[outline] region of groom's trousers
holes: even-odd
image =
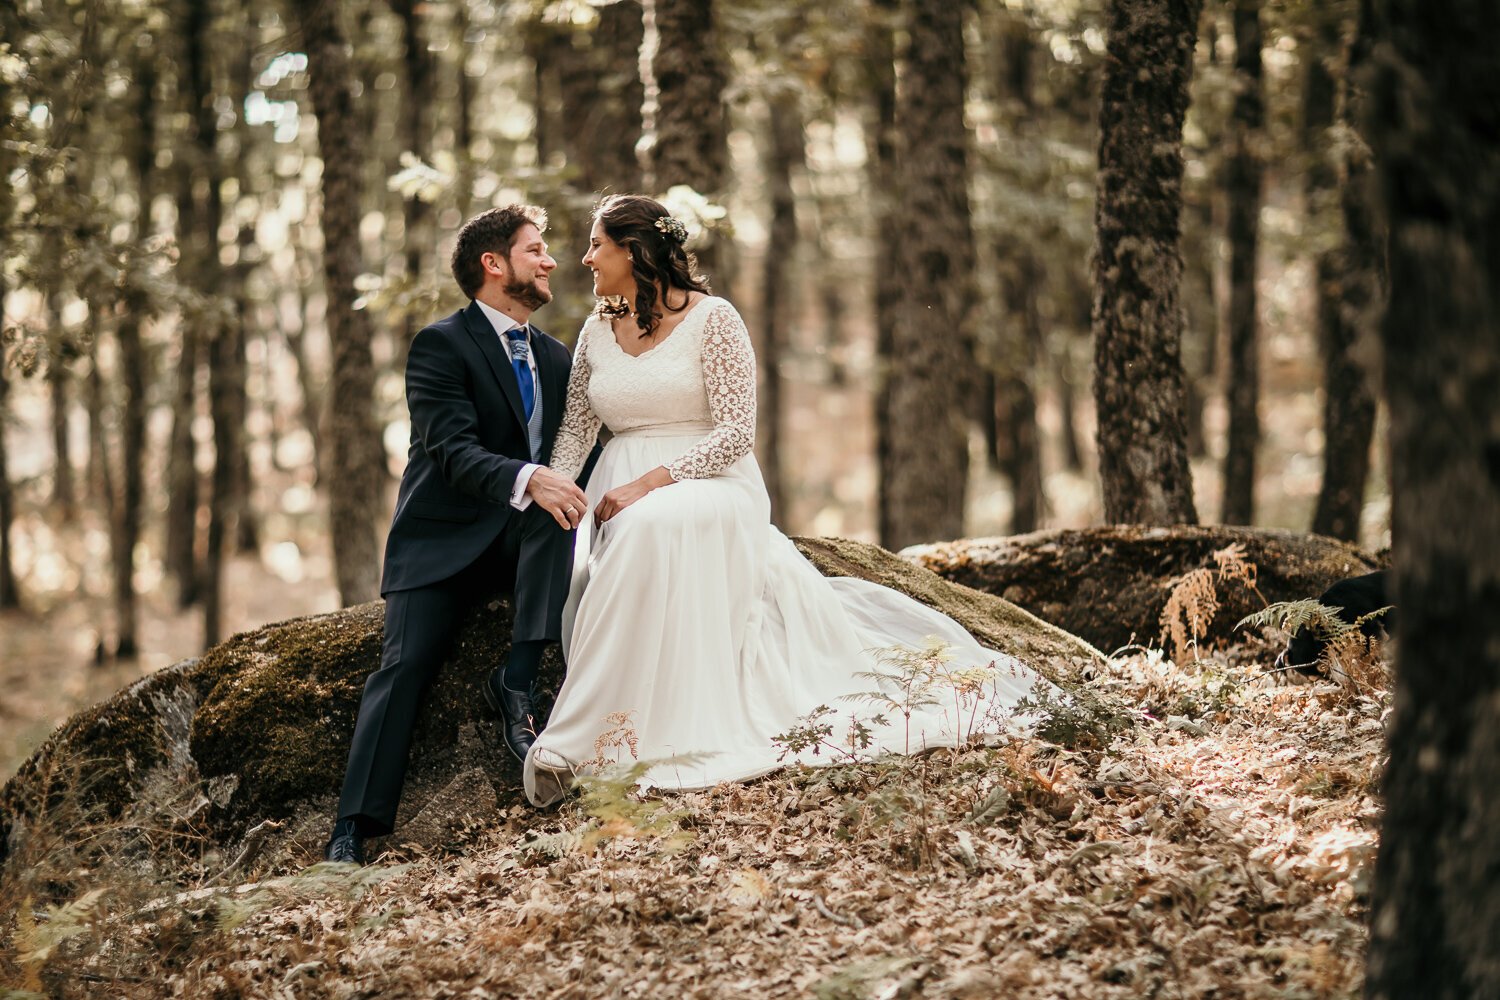
[[[563,531],[547,511],[534,503],[508,520],[507,526],[483,554],[450,577],[429,585],[387,593],[381,666],[368,677],[360,705],[338,811],[339,818],[354,818],[361,837],[385,835],[393,830],[413,732],[422,697],[449,652],[462,617],[476,601],[502,588],[512,593],[515,616],[512,641],[559,641],[562,608],[567,596],[575,531]]]

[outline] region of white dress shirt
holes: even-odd
[[[513,363],[510,340],[507,335],[510,330],[524,328],[526,324],[476,299],[476,303],[494,328],[508,359]],[[539,465],[535,463],[527,463],[517,476],[510,499],[511,507],[522,511],[531,505],[533,499],[525,493],[530,480]],[[534,351],[528,352],[528,361],[534,385],[534,406],[542,406],[541,390]]]

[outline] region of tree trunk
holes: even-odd
[[[47,370],[54,463],[52,503],[62,521],[69,524],[77,519],[77,500],[69,442],[69,401],[67,360],[73,356],[74,350],[62,326],[61,309],[61,294],[54,277],[52,286],[45,293],[49,351]],[[60,245],[51,259],[61,260]]]
[[[1042,334],[1037,298],[1040,264],[1030,252],[1022,249],[1012,261],[1012,271],[1002,278],[1009,315],[1010,338],[1006,346],[1004,368],[998,380],[995,403],[990,419],[997,426],[997,455],[1001,472],[1011,483],[1013,502],[1009,534],[1021,534],[1039,528],[1045,506],[1037,415],[1037,402],[1033,382],[1041,352]]]
[[[1345,142],[1343,185],[1339,185],[1331,165],[1324,161],[1316,175],[1324,198],[1332,197],[1329,189],[1338,189],[1344,241],[1341,252],[1322,255],[1318,261],[1319,297],[1319,340],[1324,362],[1324,471],[1311,530],[1350,541],[1358,540],[1377,405],[1369,366],[1360,359],[1375,341],[1381,306],[1381,244],[1370,203],[1370,158],[1362,143]],[[1349,134],[1359,135],[1364,68],[1370,64],[1369,9],[1361,9],[1350,50],[1342,119]],[[1308,90],[1319,95],[1318,106],[1308,111],[1309,127],[1332,125],[1333,81],[1317,61],[1316,80],[1309,78]],[[1329,17],[1324,44],[1330,48],[1337,42],[1337,21]]]
[[[715,24],[712,0],[646,0],[643,7],[645,41],[642,47],[641,69],[644,83],[643,124],[652,139],[649,149],[647,187],[662,192],[676,185],[686,185],[714,202],[724,194],[728,170],[727,123],[723,100],[727,72]],[[723,237],[717,234],[712,241],[694,248],[700,268],[723,294],[729,292],[727,275],[718,272],[728,264]]]
[[[347,605],[373,600],[379,593],[378,521],[384,505],[385,460],[380,432],[373,412],[374,376],[368,313],[354,309],[356,277],[363,271],[359,242],[360,199],[359,180],[363,136],[358,132],[346,38],[337,20],[337,5],[325,0],[298,9],[309,57],[309,86],[318,123],[318,143],[323,163],[321,220],[325,247],[323,257],[332,366],[327,429],[329,449],[325,471],[329,484],[331,529],[336,576],[342,602]]]
[[[762,382],[758,428],[766,485],[771,501],[771,517],[775,523],[786,525],[787,501],[781,428],[785,407],[781,369],[782,355],[796,315],[798,232],[792,173],[805,165],[804,125],[797,91],[785,89],[772,97],[769,104],[769,147],[765,165],[771,206],[763,273],[759,347]]]
[[[204,616],[204,645],[215,645],[221,638],[223,560],[227,519],[232,517],[233,481],[239,438],[233,398],[236,385],[243,390],[243,379],[238,370],[238,325],[232,320],[204,322],[202,332],[208,336],[209,387],[208,398],[213,427],[214,463],[211,477],[206,545],[199,579]],[[188,53],[187,67],[194,120],[194,141],[197,167],[205,198],[195,218],[194,251],[191,278],[199,293],[211,300],[225,294],[228,276],[220,265],[219,230],[223,214],[221,169],[217,149],[217,99],[211,60],[215,39],[212,33],[213,12],[210,0],[190,0],[187,36]]]
[[[422,37],[421,18],[430,5],[413,0],[391,0],[391,5],[402,23],[403,61],[408,87],[402,104],[401,138],[406,150],[424,163],[431,163],[431,134],[430,119],[436,96],[434,89],[435,65]],[[409,281],[418,282],[423,276],[426,259],[436,243],[436,235],[431,224],[431,205],[414,195],[404,200],[404,237],[406,272]],[[401,355],[422,320],[409,313],[405,317]]]
[[[1100,465],[1106,522],[1195,523],[1197,519],[1187,456],[1181,340],[1179,224],[1182,171],[1182,125],[1187,105],[1200,0],[1111,0],[1107,66],[1100,113],[1100,146],[1096,204],[1096,245],[1092,263],[1094,286],[1095,389]]]
[[[644,34],[642,5],[636,0],[618,0],[598,9],[599,23],[591,38],[590,62],[594,99],[585,105],[572,98],[571,87],[583,81],[572,78],[563,80],[565,105],[586,116],[588,149],[580,159],[586,188],[595,192],[608,188],[626,191],[641,189],[642,171],[636,147],[642,133],[641,113],[645,94],[639,70],[639,57]]]
[[[1218,246],[1222,208],[1222,173],[1215,141],[1220,137],[1210,137],[1199,154],[1208,175],[1184,186],[1184,215],[1187,220],[1181,243],[1185,260],[1183,353],[1187,440],[1190,457],[1199,459],[1208,453],[1203,414],[1216,382],[1219,332],[1218,273],[1220,269]],[[1209,68],[1217,70],[1218,6],[1208,6],[1201,15],[1202,48]]]
[[[896,105],[897,182],[903,229],[876,281],[898,286],[890,350],[882,359],[886,381],[879,460],[879,529],[882,545],[893,550],[916,542],[959,537],[963,535],[967,480],[969,420],[978,389],[971,323],[974,251],[968,196],[968,136],[963,117],[966,74],[963,31],[965,6],[910,3],[905,9],[909,46]]]
[[[227,286],[233,300],[234,351],[232,369],[225,378],[234,430],[227,530],[232,552],[257,554],[259,549],[259,523],[252,504],[253,476],[251,465],[250,408],[248,348],[256,326],[253,320],[254,306],[249,293],[250,278],[261,258],[254,222],[242,221],[237,238],[237,253]],[[230,97],[237,109],[234,132],[236,142],[235,171],[241,195],[253,192],[266,193],[249,157],[256,140],[243,112],[252,86],[254,53],[257,42],[257,21],[246,6],[237,24],[236,56],[231,60],[229,78]]]
[[[1226,389],[1229,416],[1221,520],[1229,525],[1253,523],[1256,456],[1260,435],[1258,407],[1260,385],[1256,271],[1262,180],[1261,151],[1264,114],[1260,0],[1234,0],[1236,94],[1231,123],[1231,153],[1226,168],[1230,286],[1229,291],[1229,360]]]
[[[199,593],[196,553],[197,517],[199,486],[196,468],[196,445],[192,429],[197,407],[196,382],[200,356],[200,337],[191,320],[180,316],[177,324],[178,350],[171,409],[172,421],[169,438],[166,477],[167,509],[164,560],[166,568],[176,581],[178,607],[185,608],[197,602]],[[193,190],[193,172],[190,165],[177,166],[177,243],[180,256],[179,267],[184,273],[189,270],[199,226],[199,212]],[[179,80],[179,90],[191,91]]]
[[[1040,525],[1044,504],[1035,384],[1043,340],[1037,290],[1043,276],[1042,264],[1023,241],[1002,240],[996,248],[1006,317],[997,351],[993,404],[984,417],[992,427],[992,445],[999,469],[1009,482],[1013,498],[1010,534],[1033,531]],[[1009,129],[1019,138],[1026,135],[1036,114],[1032,82],[1033,41],[1030,27],[1023,17],[1006,17],[1000,42],[1003,53],[996,78],[997,102],[1010,111]]]
[[[871,16],[866,31],[868,87],[872,97],[872,121],[866,130],[868,185],[875,203],[876,245],[883,248],[897,247],[902,227],[901,203],[895,188],[897,179],[896,82],[896,32],[901,11],[900,0],[871,0]],[[893,464],[892,388],[893,382],[890,361],[894,354],[900,283],[884,278],[878,263],[874,283],[877,370],[873,404],[876,438],[877,466],[882,471]],[[887,491],[882,485],[877,491],[877,520],[882,526],[886,521]]]
[[[138,655],[139,612],[134,583],[135,553],[142,530],[146,436],[146,404],[147,361],[141,337],[141,323],[149,303],[143,291],[133,281],[124,294],[123,313],[117,331],[121,385],[120,489],[118,511],[111,534],[116,637],[114,657],[130,659]],[[155,154],[157,141],[155,105],[156,65],[149,50],[138,54],[135,88],[137,129],[131,132],[132,158],[139,201],[134,237],[143,241],[152,235],[150,211],[156,192]]]
[[[0,610],[17,608],[21,605],[14,566],[12,531],[15,520],[14,493],[10,482],[7,443],[7,430],[9,422],[8,396],[10,387],[7,356],[3,342],[0,342]],[[4,272],[0,269],[0,330],[4,330],[5,320],[4,308],[8,292]],[[0,215],[0,220],[9,219],[8,210]],[[8,196],[0,194],[0,200]]]
[[[1443,1000],[1500,996],[1500,836],[1500,615],[1500,366],[1500,185],[1500,55],[1489,41],[1500,37],[1500,7],[1488,0],[1383,0],[1376,8],[1374,69],[1366,118],[1389,229],[1389,301],[1381,327],[1390,431],[1397,654],[1380,841],[1371,897],[1366,995],[1372,999],[1420,997]]]
[[[467,54],[470,48],[467,38],[469,28],[467,0],[451,4],[453,22],[452,35],[456,44],[456,54],[454,61],[457,70],[454,142],[457,162],[455,188],[458,209],[462,218],[467,219],[473,214],[475,169],[473,157],[473,84],[467,72]]]

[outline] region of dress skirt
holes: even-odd
[[[840,742],[850,714],[887,716],[869,752],[913,753],[934,746],[953,746],[977,731],[1001,729],[1038,678],[1011,657],[981,647],[957,622],[894,590],[853,578],[825,578],[769,520],[769,499],[753,453],[711,478],[683,480],[653,491],[601,526],[592,513],[605,493],[679,457],[708,433],[708,426],[668,425],[617,434],[606,444],[587,487],[590,511],[578,529],[573,578],[563,616],[563,649],[568,671],[546,726],[528,757],[524,769],[527,796],[541,805],[557,797],[556,781],[537,782],[537,763],[554,772],[562,761],[575,771],[635,758],[657,762],[642,783],[665,788],[702,788],[761,775],[796,760],[825,765],[838,756],[827,750],[785,756],[773,739],[823,704],[837,710],[831,741]],[[948,670],[994,666],[984,677],[980,700],[961,700],[950,687],[935,685],[927,705],[912,706],[896,685],[867,675],[883,669],[880,652],[895,647],[921,648],[935,639],[950,644]],[[881,690],[907,704],[907,712],[848,698]]]

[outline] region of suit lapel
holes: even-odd
[[[516,376],[504,348],[499,341],[499,335],[475,301],[463,311],[467,330],[484,356],[517,421],[524,430],[527,422]]]
[[[558,363],[544,334],[533,326],[532,354],[537,366],[537,379],[542,409],[542,438],[545,451],[560,421],[566,387],[559,388]]]

